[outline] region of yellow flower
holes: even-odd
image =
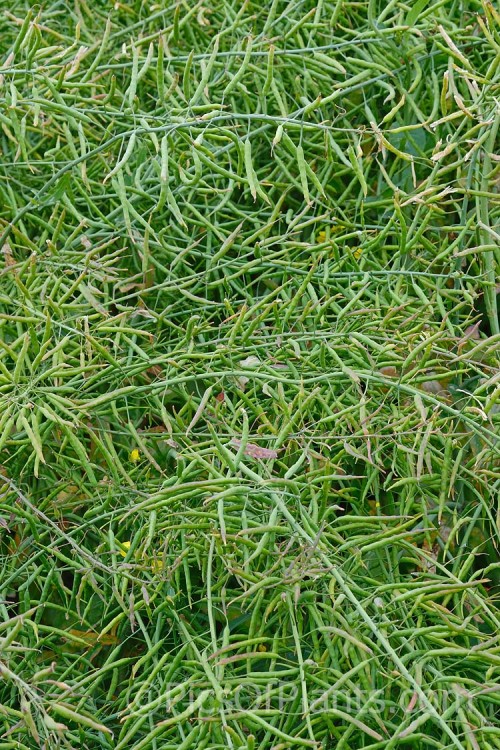
[[[362,253],[362,249],[360,246],[353,251],[353,255],[355,259],[359,259]]]
[[[326,230],[320,230],[316,236],[316,242],[321,245],[327,241],[327,234]],[[343,228],[340,224],[331,224],[330,227],[330,235],[334,235],[339,233]]]
[[[129,458],[132,463],[137,463],[140,459],[140,453],[138,449],[134,449],[129,453]]]
[[[158,553],[158,558],[155,559],[153,558],[150,563],[151,570],[153,573],[157,573],[162,572],[163,568],[163,555],[160,551],[160,553]]]
[[[163,552],[159,551],[156,557],[148,558],[143,553],[142,558],[148,565],[149,563],[150,568],[153,573],[158,573],[162,572],[164,566],[163,563]],[[127,540],[119,543],[120,547],[118,551],[121,555],[121,556],[125,558],[131,546],[131,540]],[[136,551],[135,557],[134,555],[136,561],[140,561],[140,556],[139,558]]]
[[[125,558],[131,545],[131,541],[125,541],[120,543],[122,548],[125,548],[119,550],[121,555]]]
[[[262,643],[258,645],[258,651],[262,652],[266,652],[267,650],[267,648],[265,644]]]

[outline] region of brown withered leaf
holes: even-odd
[[[246,443],[243,453],[254,458],[269,459],[277,458],[278,454],[277,450],[265,448],[252,443]],[[237,438],[232,438],[231,443],[233,446],[240,448],[242,444],[241,440]]]

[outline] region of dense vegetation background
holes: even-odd
[[[0,0],[0,650],[0,749],[184,750],[188,748],[461,749],[499,749],[498,464],[498,314],[500,18],[496,4],[471,0],[381,1],[318,0],[129,2]]]

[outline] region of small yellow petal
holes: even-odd
[[[134,449],[130,452],[129,457],[130,461],[134,463],[138,462],[140,459],[140,453],[138,449]]]
[[[162,571],[163,569],[163,561],[160,557],[160,559],[155,559],[151,561],[151,571],[154,573],[158,573]]]
[[[131,541],[125,541],[120,543],[122,548],[125,548],[119,550],[121,555],[126,558],[126,555],[131,545]]]

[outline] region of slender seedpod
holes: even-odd
[[[272,151],[280,143],[283,135],[283,124],[280,124],[277,129],[274,137],[272,143]]]
[[[148,71],[150,67],[154,52],[154,46],[152,42],[151,42],[148,48],[148,52],[145,60],[142,66],[137,75],[137,83],[141,81],[141,79],[145,76]]]
[[[5,409],[3,413],[0,418],[0,451],[2,450],[9,439],[11,432],[14,427],[17,417],[17,415],[12,413],[13,411],[13,405],[8,405]]]
[[[136,138],[136,133],[137,132],[133,131],[129,139],[126,150],[115,166],[105,177],[103,181],[104,183],[111,179],[122,170],[130,158],[133,152],[135,144]]]
[[[271,89],[273,78],[274,60],[275,46],[271,44],[269,49],[267,67],[266,77],[262,91],[262,95],[265,96],[268,94]]]
[[[351,144],[347,150],[349,159],[354,172],[360,183],[364,196],[366,197],[368,190],[366,179],[364,174],[363,169],[362,163],[359,157],[354,150]]]
[[[6,58],[13,60],[20,49],[29,31],[33,16],[33,12],[30,8],[26,13],[25,17],[18,34],[16,38],[11,51]]]
[[[264,201],[269,202],[268,199],[259,182],[253,166],[252,153],[252,147],[250,138],[248,137],[245,142],[244,149],[244,156],[245,170],[247,179],[254,202],[258,194]]]
[[[97,68],[106,50],[112,27],[111,19],[107,18],[103,34],[99,48],[90,65],[83,76],[82,81],[86,82],[90,80],[94,72]]]
[[[256,178],[253,166],[252,157],[252,147],[250,138],[247,138],[244,148],[245,166],[246,174],[252,196],[255,202],[257,195],[257,191]]]
[[[139,47],[133,44],[132,49],[132,64],[131,79],[129,87],[127,93],[128,103],[130,107],[133,107],[135,97],[137,88],[138,75],[139,57]]]
[[[162,183],[168,183],[169,173],[168,164],[169,166],[168,141],[168,135],[166,134],[162,137],[160,149],[161,159],[161,166],[160,179]]]
[[[304,196],[306,203],[310,204],[311,202],[307,177],[305,161],[304,155],[304,151],[301,144],[296,148],[297,163],[301,185]]]
[[[330,56],[318,51],[314,52],[314,57],[325,65],[333,70],[338,73],[345,75],[346,73],[346,69],[344,65],[343,65],[333,57]]]
[[[174,14],[172,34],[172,40],[175,46],[177,45],[179,40],[179,22],[181,7],[181,2],[176,2]]]
[[[440,103],[441,113],[444,117],[447,114],[449,105],[451,102],[451,96],[449,92],[449,72],[448,70],[443,73],[443,80],[440,97]]]
[[[223,98],[226,98],[236,87],[246,73],[251,56],[253,42],[252,37],[248,37],[246,49],[244,58],[236,73],[231,80],[224,90],[223,94]]]
[[[215,64],[218,52],[220,39],[218,35],[215,39],[213,50],[207,63],[199,83],[194,93],[189,102],[190,106],[194,106],[201,97],[210,79],[213,68]]]
[[[164,43],[163,36],[161,36],[158,41],[157,46],[156,78],[157,84],[159,102],[163,102],[165,98],[165,82],[164,59]]]
[[[194,56],[194,49],[192,49],[189,55],[184,68],[182,83],[183,91],[185,100],[189,102],[191,98],[191,82],[190,78],[192,65]]]

